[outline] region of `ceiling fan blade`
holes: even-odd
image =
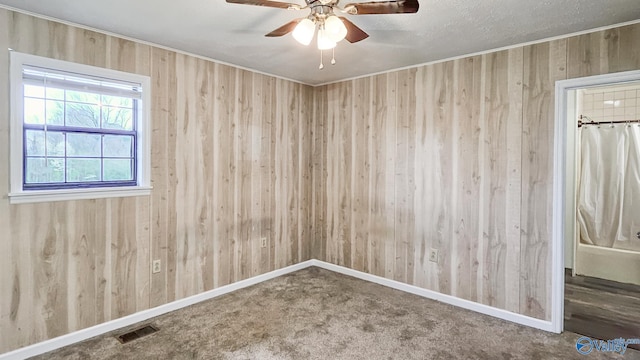
[[[298,23],[303,19],[296,19],[280,27],[265,35],[267,37],[279,37],[287,34],[293,31]]]
[[[345,39],[351,43],[354,43],[365,39],[370,36],[357,26],[347,19],[343,17],[339,17],[342,21],[347,29],[347,34]]]
[[[297,9],[298,11],[302,7],[296,4],[267,0],[226,0],[227,3],[241,4],[246,5],[262,6],[269,7],[287,9]]]
[[[365,3],[352,3],[345,5],[344,9],[350,14],[354,15],[377,14],[415,13],[417,13],[419,6],[418,0],[399,0],[397,1],[367,2]]]

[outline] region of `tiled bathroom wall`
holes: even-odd
[[[605,87],[586,89],[580,91],[578,95],[578,114],[584,115],[589,118],[582,121],[588,121],[588,119],[601,122],[612,121],[635,121],[640,119],[640,84],[632,85],[625,84],[617,87]]]

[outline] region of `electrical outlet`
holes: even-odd
[[[429,255],[429,261],[437,263],[438,261],[438,251],[437,249],[431,248]]]
[[[153,260],[152,265],[152,273],[159,273],[161,270],[161,260],[157,259],[159,260]]]
[[[262,237],[261,240],[261,247],[263,248],[267,247],[267,239],[266,237]]]

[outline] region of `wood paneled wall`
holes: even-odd
[[[322,244],[312,243],[313,254],[319,259],[540,319],[550,320],[551,227],[553,164],[554,88],[556,80],[614,72],[640,69],[640,24],[563,39],[327,85],[315,89],[316,136],[313,149],[316,178],[314,188],[325,196],[314,202],[315,237],[321,239]],[[439,250],[438,263],[428,261],[431,247]]]
[[[0,188],[5,194],[0,199],[0,347],[0,353],[87,327],[305,260],[310,258],[312,179],[313,88],[102,34],[0,9],[0,85]],[[153,196],[15,205],[8,204],[8,130],[9,108],[7,47],[22,52],[147,75],[152,79],[151,123]],[[151,259],[161,259],[163,272],[151,275],[150,269]],[[269,240],[266,249],[259,246],[262,236]]]
[[[18,205],[10,205],[4,196],[0,198],[0,346],[0,353],[143,310],[304,260],[316,258],[545,320],[550,318],[550,246],[554,80],[640,68],[640,24],[314,88],[181,54],[0,9],[0,49],[11,48],[23,52],[147,75],[152,79],[152,196]],[[0,189],[8,190],[8,86],[0,86],[0,159],[6,171],[0,174]],[[0,84],[8,84],[8,53],[0,57]],[[151,259],[162,259],[162,273],[150,274]],[[430,248],[439,249],[439,263],[428,262]],[[259,247],[262,236],[269,240],[266,248]]]

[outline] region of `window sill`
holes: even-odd
[[[64,201],[92,199],[119,197],[146,196],[151,194],[152,187],[148,186],[137,186],[135,187],[123,187],[101,188],[76,189],[60,190],[40,190],[17,192],[8,194],[9,204],[19,204],[45,202]]]

